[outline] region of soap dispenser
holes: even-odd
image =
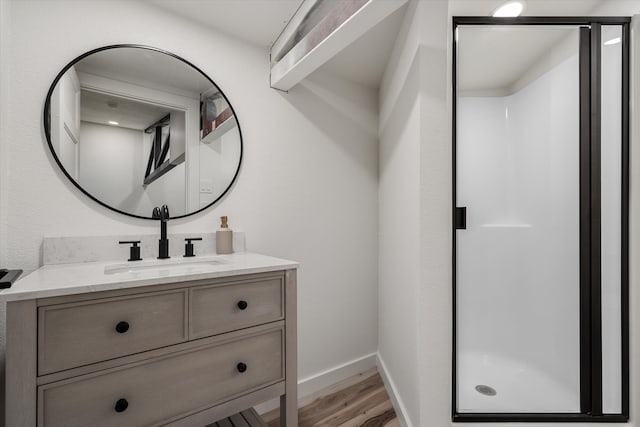
[[[229,254],[233,253],[233,243],[232,230],[228,226],[228,220],[227,216],[222,216],[220,229],[216,231],[216,254]]]

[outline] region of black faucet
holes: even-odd
[[[153,209],[152,218],[157,219],[161,221],[161,237],[159,241],[159,254],[158,259],[166,259],[170,258],[169,253],[169,241],[167,237],[167,222],[169,219],[169,210],[166,204],[161,207],[156,207]]]

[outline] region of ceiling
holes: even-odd
[[[197,22],[209,27],[258,46],[270,47],[303,0],[141,0],[148,3]],[[373,29],[349,46],[325,64],[322,69],[368,86],[378,88],[406,10],[404,6],[385,19]],[[526,0],[525,16],[600,15],[629,15],[640,12],[640,0]],[[449,0],[450,15],[489,16],[505,0]],[[527,45],[541,52],[548,48],[553,42],[546,38],[533,37],[526,40]]]
[[[237,38],[262,47],[270,47],[298,8],[302,0],[142,0],[145,2],[182,16]]]
[[[82,90],[81,93],[81,120],[104,125],[109,125],[109,121],[113,121],[117,122],[120,128],[126,128],[136,130],[143,130],[159,120],[172,111],[171,109],[147,103],[140,102],[107,94]]]
[[[461,95],[492,96],[503,96],[511,94],[525,85],[519,81],[527,79],[528,73],[538,67],[546,67],[543,71],[536,73],[536,77],[570,56],[578,53],[578,27],[522,26],[503,26],[499,27],[475,26],[463,26],[458,28],[457,59],[458,81],[458,90]],[[555,47],[562,48],[561,57],[553,61],[542,61]]]
[[[394,12],[361,37],[348,46],[322,66],[322,70],[338,75],[346,79],[374,88],[378,88],[382,79],[383,74],[388,62],[405,14],[408,6],[405,5]]]
[[[211,94],[219,90],[205,77],[199,71],[174,57],[154,50],[129,47],[99,51],[80,60],[74,67],[78,74],[81,86],[81,120],[106,125],[110,121],[119,122],[119,127],[140,130],[146,128],[173,110],[167,107],[136,99],[120,96],[121,90],[120,84],[125,83],[158,90],[165,93],[193,98],[199,101],[202,93]],[[91,81],[86,81],[87,73],[112,80],[99,91],[86,90],[87,84],[91,87]],[[108,88],[112,88],[112,93],[107,93]]]
[[[196,69],[170,55],[148,49],[130,48],[117,48],[98,52],[84,58],[74,65],[77,71],[102,76],[113,80],[117,80],[152,88],[162,89],[164,91],[186,96],[199,97],[200,93],[211,91],[212,83]]]
[[[526,0],[526,6],[522,16],[576,16],[589,15],[596,7],[605,2],[615,2],[619,0]],[[505,0],[449,0],[449,9],[451,16],[491,16],[492,12],[505,2]]]
[[[514,92],[562,61],[578,53],[578,34],[577,27],[524,26],[504,26],[500,27],[466,26],[458,29],[458,88],[461,94],[487,96],[503,96]],[[640,0],[526,0],[525,16],[558,16],[631,15],[640,10]],[[450,9],[453,15],[485,15],[502,4],[502,0],[451,0]]]

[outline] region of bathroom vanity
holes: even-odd
[[[202,257],[195,260],[177,259],[121,263],[90,262],[73,264],[47,265],[27,276],[0,294],[0,300],[7,302],[6,365],[6,426],[17,426],[205,426],[273,398],[280,397],[282,426],[297,426],[296,283],[297,263],[252,253],[239,253],[230,255]]]

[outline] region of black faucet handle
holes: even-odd
[[[185,238],[186,243],[185,246],[185,253],[184,257],[191,257],[195,256],[194,251],[194,246],[192,242],[193,241],[203,241],[202,237],[196,237],[192,238]]]
[[[138,261],[143,259],[140,256],[140,248],[138,245],[142,242],[138,240],[139,241],[119,241],[119,244],[130,244],[132,245],[130,249],[130,257],[127,261]]]
[[[152,213],[152,219],[161,219],[161,211],[159,207],[154,207]]]

